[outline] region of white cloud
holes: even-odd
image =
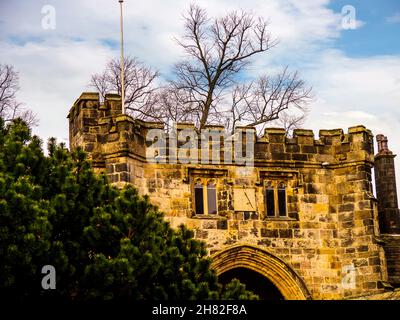
[[[364,58],[349,58],[339,51],[328,50],[321,53],[312,66],[303,74],[314,87],[314,92],[317,98],[304,127],[310,128],[316,131],[323,129],[343,128],[346,133],[348,126],[363,125],[372,130],[374,136],[381,133],[388,136],[389,146],[394,153],[400,153],[400,105],[400,83],[398,75],[400,74],[400,56],[383,56]],[[396,157],[397,185],[400,192],[400,161]]]
[[[98,71],[98,66],[106,63],[107,59],[112,56],[112,52],[96,43],[53,41],[49,43],[28,43],[22,46],[1,43],[3,50],[1,60],[6,63],[12,63],[19,72],[21,89],[18,98],[37,113],[40,123],[39,127],[34,128],[34,132],[45,139],[54,136],[64,141],[68,136],[68,124],[66,118],[69,109],[81,91],[87,90],[88,76]]]
[[[117,1],[101,0],[69,1],[53,0],[52,4],[56,10],[57,27],[54,31],[41,29],[41,9],[43,4],[39,1],[27,1],[11,2],[5,5],[5,25],[3,35],[21,35],[44,38],[49,40],[63,38],[70,40],[80,38],[86,41],[92,41],[102,39],[112,39],[119,43],[119,6]],[[281,43],[278,50],[284,53],[288,47],[294,48],[304,44],[312,46],[315,41],[325,41],[339,36],[340,15],[327,8],[328,0],[306,0],[301,2],[292,0],[251,0],[246,2],[239,0],[200,0],[196,2],[208,10],[210,16],[221,15],[231,10],[240,9],[251,10],[256,14],[271,21],[270,29],[273,35],[279,39]],[[149,63],[154,64],[166,70],[166,66],[175,61],[180,51],[173,39],[181,33],[183,24],[182,15],[189,5],[189,1],[179,0],[172,1],[158,0],[150,0],[133,4],[127,1],[124,3],[125,12],[124,16],[126,49],[128,53],[141,57]]]
[[[366,120],[375,119],[375,116],[369,113],[363,111],[355,110],[351,110],[353,111],[348,111],[340,113],[331,111],[332,112],[324,112],[323,114],[324,116],[333,117],[344,117],[348,119],[359,120]]]
[[[386,21],[389,23],[400,23],[400,12],[397,12],[392,15],[386,18]]]
[[[355,30],[356,29],[358,29],[366,25],[366,22],[361,20],[356,20]]]
[[[315,85],[316,94],[330,103],[336,103],[340,110],[359,109],[376,113],[385,110],[395,110],[400,100],[400,84],[398,80],[398,74],[400,74],[400,56],[380,56],[364,58],[349,58],[339,51],[333,50],[325,50],[316,60],[306,73],[307,78]]]
[[[41,22],[42,16],[41,9],[46,3],[42,1],[24,1],[2,2],[1,9],[3,14],[1,18],[2,30],[0,34],[0,61],[13,64],[20,71],[21,87],[20,98],[39,115],[41,125],[34,130],[46,140],[49,136],[68,137],[67,124],[65,117],[71,104],[86,87],[91,74],[102,69],[108,57],[118,56],[119,32],[119,6],[117,1],[102,0],[68,1],[55,0],[51,3],[56,11],[56,30],[43,30]],[[339,36],[339,15],[326,8],[327,0],[308,0],[299,2],[292,0],[253,0],[244,2],[239,0],[199,0],[198,4],[206,9],[210,16],[220,15],[235,9],[251,10],[256,14],[271,20],[271,33],[280,40],[280,45],[255,63],[255,69],[267,59],[274,68],[280,67],[281,61],[292,54],[311,50],[316,44]],[[126,54],[137,56],[149,65],[159,69],[166,75],[169,71],[172,64],[181,56],[182,52],[174,40],[182,31],[183,22],[182,15],[189,5],[188,1],[180,0],[171,1],[159,0],[149,0],[141,3],[124,2],[125,13],[124,17]],[[118,47],[107,47],[104,43],[105,39],[114,41]]]
[[[257,58],[248,74],[255,75],[261,72],[275,72],[286,64],[299,71],[308,83],[313,86],[316,99],[306,125],[313,129],[347,127],[363,123],[377,133],[387,134],[394,152],[400,152],[400,141],[396,141],[400,134],[400,56],[390,56],[363,58],[349,58],[339,51],[326,49],[345,31],[341,29],[341,13],[332,11],[327,6],[330,0],[248,0],[198,0],[198,4],[206,9],[211,16],[219,15],[234,9],[245,9],[270,20],[270,32],[281,41],[279,46]],[[17,1],[1,2],[0,61],[13,64],[20,71],[21,87],[20,98],[39,115],[41,123],[34,131],[45,139],[53,135],[62,139],[69,137],[66,116],[69,108],[82,91],[86,90],[90,75],[101,70],[109,57],[118,55],[118,48],[108,47],[103,43],[105,39],[119,44],[119,6],[117,1],[102,0],[70,1],[53,0],[52,5],[56,8],[57,30],[43,30],[41,26],[41,9],[46,1]],[[182,13],[189,7],[189,2],[184,0],[167,1],[163,0],[149,0],[135,3],[124,1],[126,53],[138,57],[151,66],[158,68],[165,74],[182,53],[174,40],[182,31]],[[398,22],[400,12],[387,18],[387,22]],[[358,21],[356,27],[362,27],[365,22]]]

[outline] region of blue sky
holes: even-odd
[[[376,55],[385,55],[398,54],[400,50],[399,31],[400,33],[400,1],[396,0],[369,1],[361,0],[353,1],[342,0],[331,2],[328,7],[337,12],[341,12],[343,6],[350,4],[356,9],[356,15],[358,19],[364,22],[364,25],[353,32],[343,32],[334,44],[335,47],[342,50],[348,55],[352,57],[364,57]]]
[[[320,128],[342,128],[346,131],[349,126],[363,124],[372,130],[374,134],[382,133],[388,135],[390,148],[400,154],[400,64],[400,0],[338,0],[198,0],[197,3],[208,11],[210,16],[218,16],[235,9],[247,9],[270,20],[270,32],[281,41],[278,47],[255,59],[252,67],[247,70],[246,78],[251,78],[263,73],[273,73],[288,65],[291,70],[298,70],[306,82],[313,87],[315,96],[309,116],[304,126],[314,130],[317,137]],[[19,71],[21,88],[18,98],[39,115],[40,125],[33,130],[44,139],[54,135],[61,141],[67,141],[68,131],[66,116],[73,102],[87,86],[91,74],[101,71],[108,59],[119,55],[119,6],[117,0],[69,0],[22,0],[6,1],[0,0],[0,63],[12,64]],[[168,77],[171,66],[183,53],[173,40],[181,34],[183,23],[181,17],[191,2],[186,0],[125,0],[125,40],[126,53],[137,57],[153,68],[159,69],[164,77]],[[356,14],[356,29],[346,30],[342,28],[342,8],[346,5],[354,6]],[[43,5],[52,5],[56,14],[56,29],[46,30],[42,28]],[[397,163],[398,175],[400,179],[400,163]]]

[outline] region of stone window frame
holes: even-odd
[[[297,221],[299,220],[298,211],[299,209],[298,204],[298,200],[296,201],[297,205],[295,204],[296,211],[290,211],[289,207],[294,204],[294,203],[289,201],[289,195],[295,195],[299,193],[299,188],[303,188],[303,176],[298,170],[286,169],[278,168],[280,169],[267,169],[259,171],[259,179],[255,184],[262,187],[262,192],[264,208],[263,213],[265,220],[282,220]],[[286,216],[281,216],[277,215],[271,216],[267,216],[265,185],[268,181],[273,181],[275,184],[280,182],[285,184],[286,188],[285,198],[286,202]]]
[[[218,192],[221,186],[225,182],[229,184],[228,173],[228,169],[201,168],[194,167],[186,167],[184,171],[183,178],[183,182],[190,184],[191,198],[191,216],[195,218],[213,218],[220,219],[218,204]],[[207,196],[204,196],[204,193],[207,194],[207,183],[212,180],[215,181],[216,191],[216,204],[217,212],[214,214],[208,214],[207,206],[205,206],[204,202],[207,201]],[[194,193],[195,182],[199,179],[203,182],[203,188],[205,188],[205,191],[203,191],[203,209],[205,213],[201,214],[196,214],[195,199],[195,191]]]
[[[218,183],[216,178],[208,178],[196,177],[194,180],[193,186],[193,190],[195,190],[197,186],[201,186],[202,188],[202,198],[203,206],[202,204],[203,212],[204,213],[197,213],[196,210],[196,196],[195,192],[193,192],[192,201],[193,199],[194,214],[197,216],[217,216],[218,214],[218,208],[217,187],[217,183]],[[216,210],[215,213],[210,213],[209,202],[209,189],[213,189],[215,193],[215,206]],[[214,185],[214,188],[209,188],[210,184]]]
[[[266,218],[273,218],[284,219],[288,218],[288,196],[287,192],[288,186],[288,182],[283,180],[265,179],[263,188],[264,200],[264,214]],[[273,191],[274,211],[274,215],[268,215],[268,200],[266,196],[266,191],[272,189]],[[284,210],[284,214],[281,214],[280,207],[281,207],[280,203],[279,190],[283,190],[285,191],[284,196],[284,204],[285,208]]]

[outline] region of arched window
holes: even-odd
[[[217,184],[215,179],[211,179],[207,181],[200,178],[194,181],[194,210],[196,215],[207,214],[212,215],[218,213],[217,190]]]
[[[208,214],[217,214],[217,202],[216,185],[214,180],[210,180],[207,185],[207,204]]]
[[[194,189],[195,213],[198,214],[204,214],[204,204],[203,189],[204,189],[202,181],[199,179],[198,179],[195,184]]]
[[[265,203],[265,207],[266,216],[271,217],[283,217],[287,216],[286,184],[283,182],[270,181],[266,181],[264,185],[265,191],[264,190]]]
[[[267,214],[267,216],[275,216],[275,192],[273,186],[271,182],[269,182],[266,184],[265,195],[265,202]]]
[[[286,186],[285,184],[281,182],[278,187],[278,200],[279,216],[286,216]]]

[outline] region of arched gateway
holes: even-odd
[[[284,299],[293,300],[298,300],[311,299],[311,296],[300,276],[284,262],[280,259],[267,251],[258,247],[247,245],[236,245],[227,248],[213,255],[212,267],[219,276],[234,269],[247,269],[260,274],[269,280],[280,292]]]

